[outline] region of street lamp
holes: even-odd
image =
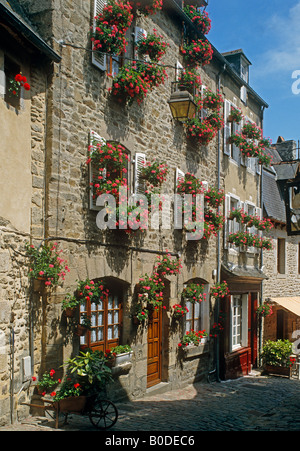
[[[194,117],[197,107],[193,99],[193,96],[187,91],[181,91],[177,90],[172,93],[170,98],[168,102],[170,107],[173,118],[178,121],[183,122]]]

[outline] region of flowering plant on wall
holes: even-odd
[[[162,67],[148,63],[138,63],[136,64],[128,64],[123,66],[119,71],[117,75],[114,79],[112,88],[109,89],[113,96],[117,97],[119,102],[130,105],[136,100],[139,105],[143,101],[147,94],[153,87],[158,86],[165,81],[166,76],[166,72]]]
[[[182,292],[181,295],[182,300],[185,300],[185,302],[189,302],[194,303],[199,302],[199,303],[206,300],[206,293],[204,293],[204,284],[190,283],[184,287]]]
[[[157,187],[161,185],[166,179],[168,172],[168,167],[165,163],[156,161],[153,162],[146,162],[144,166],[144,167],[141,168],[140,178],[141,177],[147,181],[147,183],[148,183],[154,187]]]
[[[171,253],[170,255],[169,253],[165,255],[157,257],[157,261],[154,269],[159,276],[163,276],[170,275],[179,274],[182,267],[181,262],[179,258],[172,259]]]
[[[210,122],[207,118],[202,119],[196,116],[193,118],[187,120],[185,124],[186,126],[186,135],[188,139],[193,138],[197,140],[199,144],[204,145],[208,144],[216,135],[217,131]]]
[[[163,4],[163,0],[151,0],[149,1],[141,0],[137,2],[136,1],[136,6],[139,12],[145,16],[152,15],[156,14],[158,11],[162,9]]]
[[[176,187],[176,191],[179,193],[184,194],[192,194],[194,197],[196,194],[200,194],[204,192],[204,187],[202,181],[193,174],[189,172],[185,173],[184,179],[179,182]]]
[[[217,187],[209,186],[207,190],[205,191],[204,196],[204,197],[206,204],[212,207],[217,208],[222,205],[223,202],[225,197],[223,189],[218,189]]]
[[[230,292],[226,281],[225,281],[218,283],[213,286],[212,285],[210,292],[212,297],[213,296],[215,298],[222,298],[230,294]]]
[[[273,314],[273,310],[271,305],[267,303],[265,303],[257,307],[256,312],[257,315],[261,317],[267,317],[272,315]]]
[[[133,20],[132,7],[129,2],[124,2],[116,0],[109,0],[107,4],[103,7],[103,11],[94,18],[95,24],[91,39],[93,43],[93,50],[98,50],[102,52],[118,55],[121,53],[126,51],[127,42],[125,36],[126,31],[130,26]]]
[[[207,11],[202,11],[197,7],[193,5],[185,5],[183,9],[184,11],[194,24],[199,32],[205,35],[208,34],[211,29],[211,20],[208,15]]]
[[[89,301],[92,303],[98,304],[104,300],[109,295],[109,291],[105,284],[105,283],[102,279],[97,281],[89,280],[91,279],[87,279],[82,281],[78,281],[77,289],[76,292],[76,296],[80,303],[84,303],[85,301]]]
[[[196,66],[204,66],[210,63],[212,59],[213,54],[213,50],[211,44],[206,40],[197,39],[199,40],[193,40],[187,43],[184,43],[182,51],[184,55],[186,61],[189,65]]]
[[[23,76],[22,73],[18,73],[20,74],[16,74],[14,78],[8,80],[8,92],[10,96],[19,96],[20,92],[20,88],[23,86],[25,90],[29,91],[31,88],[27,80],[26,76]]]
[[[220,110],[223,105],[224,101],[222,95],[218,92],[215,93],[208,89],[204,89],[203,102],[203,107],[204,109],[208,108],[214,110]]]
[[[166,52],[167,48],[169,44],[165,42],[163,36],[157,34],[157,30],[153,28],[153,33],[149,34],[138,41],[136,46],[139,54],[142,55],[148,55],[151,60],[155,61],[159,61]]]
[[[41,279],[45,280],[45,286],[54,286],[59,284],[60,280],[64,280],[66,273],[70,271],[65,260],[60,257],[61,251],[57,251],[57,243],[51,244],[46,244],[36,247],[27,243],[25,246],[26,254],[29,258],[29,277],[35,279]]]
[[[188,308],[179,304],[175,304],[174,306],[173,304],[173,314],[175,318],[182,318],[185,314],[189,312]]]
[[[185,69],[181,71],[178,77],[178,88],[181,90],[185,90],[192,91],[193,94],[195,90],[196,91],[199,90],[202,83],[200,75],[197,72],[195,68],[185,68]]]
[[[243,114],[242,114],[241,110],[235,107],[231,106],[231,109],[230,114],[228,118],[228,122],[232,122],[239,123],[241,122],[243,118]]]
[[[262,238],[257,235],[253,235],[252,233],[244,231],[240,231],[240,232],[233,233],[229,235],[228,240],[229,242],[234,244],[237,246],[243,246],[260,248],[268,250],[272,249],[272,240],[269,238]]]
[[[139,279],[138,292],[138,298],[140,302],[144,301],[153,306],[161,306],[163,298],[163,294],[164,284],[161,278],[160,278],[155,275],[150,275],[146,274]]]
[[[208,335],[206,331],[205,330],[201,330],[197,332],[192,329],[191,331],[186,331],[181,341],[178,345],[178,347],[185,347],[191,345],[198,346],[202,338]]]

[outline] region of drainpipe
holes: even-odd
[[[217,185],[219,191],[221,183],[220,181],[221,165],[221,132],[219,129],[218,133],[217,164]],[[216,380],[220,383],[220,375],[219,354],[220,350],[219,341],[219,335],[216,336],[214,341],[215,347],[215,358]],[[221,282],[221,234],[218,230],[217,241],[217,282]],[[215,307],[214,311],[215,317],[215,322],[219,322],[220,305],[220,301],[218,297],[215,302]],[[221,88],[221,75],[225,72],[226,68],[226,63],[223,67],[217,76],[217,80],[218,92]],[[220,207],[218,207],[218,213],[220,213]]]
[[[259,340],[258,365],[261,366],[261,360],[260,356],[262,351],[262,339],[263,341],[262,332],[262,318],[260,318],[259,321]],[[263,212],[263,165],[261,165],[261,170],[260,191],[260,206],[262,210],[262,214]],[[263,281],[262,279],[261,285],[261,289],[259,303],[261,306],[263,303],[263,288],[264,290]],[[263,119],[265,107],[263,106],[261,110],[261,128],[263,131]],[[263,249],[261,249],[261,256],[260,254],[261,262],[261,268],[263,268]]]

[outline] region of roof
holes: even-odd
[[[281,223],[286,223],[286,213],[284,200],[283,195],[278,184],[276,180],[276,174],[263,170],[262,176],[263,178],[262,182],[263,186],[263,206],[265,210],[267,217]]]
[[[34,28],[25,14],[21,6],[17,0],[0,0],[0,25],[4,24],[6,29],[8,28],[11,33],[17,32],[18,35],[22,35],[23,39],[30,44],[37,52],[41,53],[56,62],[60,62],[61,58],[42,38]]]
[[[225,58],[228,57],[238,55],[242,55],[247,61],[249,65],[253,65],[252,64],[248,58],[246,56],[243,50],[244,49],[236,49],[238,50],[234,50],[227,52],[222,52],[222,54]]]
[[[285,309],[293,313],[298,316],[300,316],[300,296],[292,296],[290,297],[274,297],[270,298],[272,302],[273,302],[279,305]]]

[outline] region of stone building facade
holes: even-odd
[[[95,349],[108,344],[114,333],[103,340],[95,339],[91,331],[85,339],[75,336],[72,323],[63,313],[61,303],[68,293],[75,293],[78,281],[104,281],[113,295],[110,311],[118,315],[116,344],[129,344],[133,350],[132,362],[128,367],[114,370],[115,383],[108,389],[111,399],[143,397],[151,387],[175,389],[183,385],[205,378],[232,349],[218,347],[218,338],[211,337],[192,352],[182,351],[178,345],[188,325],[211,333],[221,308],[209,294],[211,287],[223,277],[233,276],[232,288],[237,296],[246,295],[250,305],[254,305],[261,280],[260,255],[230,252],[227,244],[228,220],[225,229],[207,240],[187,241],[183,230],[165,230],[163,221],[159,228],[127,234],[120,230],[102,231],[97,226],[98,210],[91,199],[90,168],[87,162],[92,136],[123,145],[130,158],[127,175],[130,192],[136,194],[136,177],[139,154],[149,162],[156,160],[165,162],[169,170],[163,189],[165,194],[175,194],[179,174],[192,173],[201,181],[256,208],[260,208],[260,172],[253,162],[241,162],[235,148],[228,148],[226,132],[222,128],[206,146],[187,139],[184,125],[172,119],[168,102],[179,69],[185,66],[182,44],[183,33],[187,30],[201,37],[177,1],[166,0],[162,9],[154,15],[135,14],[133,22],[127,34],[129,43],[126,54],[129,61],[136,57],[135,40],[139,29],[150,33],[154,28],[170,46],[161,61],[168,75],[164,83],[150,91],[142,104],[120,105],[112,96],[113,78],[121,67],[120,60],[107,56],[105,61],[92,51],[90,32],[95,14],[104,7],[102,1],[19,0],[15,5],[14,13],[26,18],[36,36],[42,36],[44,58],[33,58],[26,71],[31,82],[31,93],[24,98],[24,110],[15,115],[13,120],[24,121],[22,138],[22,194],[26,207],[6,215],[6,205],[1,206],[1,252],[0,256],[1,288],[0,395],[0,422],[7,422],[10,414],[13,420],[27,414],[29,410],[20,403],[36,399],[36,388],[30,377],[41,377],[44,372],[54,368],[60,373],[62,363],[88,345]],[[231,65],[230,58],[215,49],[211,63],[198,69],[203,84],[213,92],[219,91],[227,101],[243,109],[243,114],[261,126],[263,108],[267,105]],[[136,325],[133,320],[136,306],[136,290],[143,275],[152,274],[158,257],[168,255],[173,259],[180,258],[182,267],[179,274],[166,276],[162,310],[146,324]],[[39,288],[29,283],[24,248],[26,240],[36,246],[56,242],[69,267],[64,283],[55,289]],[[184,286],[192,281],[203,285],[207,296],[190,318],[175,322],[172,313],[173,305],[180,302]],[[156,327],[156,371],[153,377],[149,352],[155,323]],[[79,317],[87,308],[95,314],[94,331],[99,332],[101,312],[90,304],[78,312]],[[248,285],[241,290],[245,277],[240,273],[236,282],[233,265],[254,270],[246,278]],[[9,123],[10,110],[3,97],[1,104],[2,123]],[[239,347],[251,349],[251,365],[247,359],[246,373],[255,361],[256,348],[247,342]],[[10,170],[19,165],[18,161],[7,164],[2,175],[13,181]],[[10,331],[14,331],[14,351],[10,347]],[[224,340],[230,340],[230,322]],[[9,384],[9,374],[14,375],[14,385]],[[10,134],[6,143],[11,143],[16,137]],[[15,123],[6,128],[13,134]]]

